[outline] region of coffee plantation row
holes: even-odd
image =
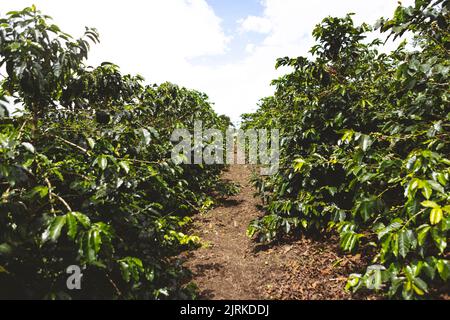
[[[276,67],[291,67],[293,71],[272,82],[276,87],[275,94],[262,100],[258,112],[244,115],[244,128],[279,128],[283,139],[281,143],[280,171],[272,177],[256,177],[254,182],[265,204],[266,215],[252,222],[247,233],[266,243],[292,233],[339,234],[341,250],[350,253],[361,252],[373,261],[363,273],[349,275],[347,290],[374,290],[394,298],[407,299],[433,297],[440,292],[448,293],[450,273],[449,253],[447,247],[450,224],[450,106],[449,102],[450,38],[449,27],[450,1],[416,0],[412,7],[399,6],[391,20],[381,19],[373,29],[366,24],[355,26],[350,15],[343,18],[326,18],[312,31],[317,44],[310,49],[311,57],[285,58],[278,59]],[[403,43],[392,53],[384,53],[381,49],[386,42],[371,39],[385,35],[392,39],[407,37],[414,46]]]
[[[198,245],[199,239],[184,232],[191,214],[208,208],[212,204],[211,193],[223,185],[218,182],[221,166],[177,165],[170,159],[172,146],[170,135],[175,128],[192,128],[195,120],[201,119],[205,126],[226,129],[230,125],[229,118],[215,114],[206,95],[167,83],[159,85],[144,85],[142,76],[122,75],[117,65],[107,62],[95,68],[84,65],[90,46],[98,41],[97,31],[87,28],[83,38],[75,39],[62,31],[33,6],[20,11],[10,13],[0,19],[0,62],[7,74],[1,81],[0,139],[0,297],[7,298],[67,299],[74,298],[105,299],[145,299],[190,298],[194,294],[192,286],[181,287],[180,280],[186,273],[173,258],[180,252]],[[68,290],[66,269],[72,265],[80,267],[83,275],[83,290]],[[22,108],[18,114],[9,115],[6,107],[13,100]]]

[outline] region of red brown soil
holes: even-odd
[[[251,221],[264,214],[259,208],[261,203],[249,181],[251,174],[251,166],[235,165],[225,172],[223,178],[238,183],[241,187],[240,193],[225,200],[222,204],[206,213],[197,215],[194,219],[193,232],[201,237],[206,245],[186,255],[184,264],[192,273],[192,281],[199,287],[201,299],[231,299],[236,300],[249,299],[351,299],[356,297],[344,291],[346,278],[350,273],[361,269],[362,260],[361,255],[347,256],[340,252],[336,240],[321,239],[318,241],[306,238],[298,238],[269,247],[262,247],[246,235],[246,228]]]

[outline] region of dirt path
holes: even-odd
[[[343,291],[347,275],[361,263],[359,254],[353,257],[340,255],[335,241],[299,239],[262,249],[246,236],[246,229],[250,221],[262,214],[258,207],[261,201],[253,196],[254,190],[249,182],[251,166],[235,165],[225,172],[223,178],[239,183],[241,187],[240,193],[227,199],[223,204],[204,214],[195,216],[193,231],[201,237],[206,245],[188,254],[185,258],[184,265],[192,271],[193,275],[192,281],[198,285],[202,299],[348,299],[352,297]]]

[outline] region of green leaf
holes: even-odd
[[[79,212],[71,212],[71,216],[72,214],[77,220],[77,221],[81,223],[84,228],[89,228],[91,224],[89,217]]]
[[[447,246],[447,240],[445,234],[444,235],[440,233],[440,231],[436,228],[432,228],[431,231],[432,238],[440,252],[443,253],[445,249]]]
[[[308,221],[306,219],[302,219],[301,222],[302,227],[305,229],[307,229],[308,225]]]
[[[351,274],[349,277],[345,287],[346,290],[350,290],[352,288],[357,288],[360,283],[361,275],[359,274]]]
[[[433,192],[432,189],[431,185],[429,183],[425,182],[424,182],[422,187],[423,189],[422,188],[422,193],[426,199],[430,199],[430,196],[431,198]]]
[[[441,259],[437,261],[436,266],[439,274],[441,278],[445,281],[446,281],[449,279],[450,275],[450,262],[447,260]]]
[[[363,151],[367,151],[370,146],[372,145],[372,141],[370,137],[371,136],[366,135],[362,135],[361,146],[361,147]]]
[[[107,168],[108,162],[107,156],[103,155],[102,155],[98,157],[97,160],[96,159],[98,165],[101,170],[105,170]]]
[[[402,293],[402,297],[406,300],[411,300],[413,296],[413,291],[412,282],[408,280],[404,282]]]
[[[446,185],[447,181],[446,176],[445,178],[445,174],[441,173],[439,173],[438,175],[437,173],[437,178],[439,182],[443,185]]]
[[[120,161],[119,164],[120,167],[128,174],[130,170],[130,167],[128,162],[124,161]]]
[[[366,199],[362,200],[359,207],[359,211],[364,222],[368,221],[372,215],[376,212],[377,206],[377,199]]]
[[[425,241],[429,231],[432,228],[428,225],[427,224],[420,226],[417,230],[417,237],[419,245],[424,245]]]
[[[421,204],[423,207],[434,208],[440,207],[436,202],[427,200],[428,201],[423,201]]]
[[[39,194],[39,196],[41,199],[47,196],[49,191],[47,186],[35,186],[30,193],[31,197],[33,197],[37,194]]]
[[[345,132],[342,138],[341,137],[341,141],[347,143],[351,142],[352,139],[355,132],[352,130],[345,130]]]
[[[11,245],[5,242],[0,244],[0,256],[3,255],[3,256],[10,255],[13,251],[13,249]]]
[[[392,252],[396,258],[397,256],[398,258],[399,250],[399,237],[398,233],[394,233],[393,235],[392,233],[392,237],[391,244]]]
[[[360,234],[357,234],[353,231],[347,231],[341,234],[341,247],[344,251],[349,252],[351,252],[355,247],[359,240],[361,236]]]
[[[428,287],[427,285],[421,278],[417,277],[415,278],[414,279],[413,288],[417,295],[418,294],[420,296],[424,295],[427,291],[428,293]]]
[[[377,233],[379,239],[383,238],[385,235],[397,230],[401,228],[402,226],[402,221],[400,220],[394,220],[390,225],[385,228],[380,229]]]
[[[304,164],[306,163],[304,159],[299,158],[295,160],[294,161],[294,172],[300,172]]]
[[[427,262],[425,262],[422,268],[423,268],[424,273],[431,279],[434,280],[436,272],[435,267],[431,265]]]
[[[89,137],[87,138],[86,139],[90,148],[93,149],[94,149],[95,145],[96,144],[94,139]]]
[[[131,273],[129,270],[130,267],[129,264],[124,261],[119,261],[119,265],[121,270],[122,277],[127,283],[130,282],[131,278]]]
[[[431,209],[430,218],[430,222],[432,225],[436,225],[437,224],[442,220],[443,216],[443,212],[442,208],[438,207]]]
[[[139,281],[140,272],[141,274],[145,271],[141,260],[135,257],[127,257],[118,261],[121,271],[123,279],[127,282],[130,282],[132,278],[135,282]],[[153,277],[152,272],[150,272],[150,274],[145,276],[152,278]]]
[[[431,187],[433,189],[443,194],[445,194],[445,191],[442,185],[437,182],[433,180],[427,180],[427,182]]]
[[[66,216],[57,216],[52,219],[50,224],[47,230],[43,233],[42,238],[43,242],[47,242],[45,241],[50,240],[56,242],[59,237],[60,237],[61,231],[64,226],[66,223]]]
[[[28,151],[32,153],[35,153],[35,149],[33,145],[30,143],[26,142],[22,142],[21,145]]]
[[[398,251],[401,257],[402,256],[404,258],[406,257],[409,251],[412,244],[411,241],[412,240],[411,235],[411,231],[409,230],[404,230],[400,232],[398,238]]]
[[[97,258],[94,241],[93,236],[93,231],[95,231],[91,229],[86,233],[84,238],[83,239],[83,252],[88,262],[91,263],[96,262]]]
[[[68,232],[67,231],[67,235],[72,239],[75,239],[77,232],[78,227],[77,229],[78,224],[75,215],[71,212],[66,215]]]
[[[90,244],[91,247],[93,247],[96,254],[100,251],[102,241],[99,230],[95,229],[94,230],[90,230],[90,240],[92,241]]]

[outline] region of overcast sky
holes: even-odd
[[[168,81],[207,93],[218,112],[228,114],[235,122],[242,113],[254,111],[260,98],[270,95],[273,91],[269,83],[280,74],[274,68],[276,57],[305,55],[312,44],[311,32],[314,25],[327,15],[342,16],[349,12],[354,12],[356,22],[366,21],[372,24],[381,16],[391,17],[397,5],[397,0],[165,0],[75,0],[71,1],[53,0],[0,0],[0,14],[4,15],[7,11],[20,9],[33,3],[43,12],[53,17],[55,22],[65,31],[77,37],[83,33],[85,26],[96,27],[100,33],[101,43],[92,47],[89,64],[96,66],[104,60],[118,64],[123,72],[143,75],[148,83],[159,83]],[[413,0],[406,0],[402,4],[409,4]]]

